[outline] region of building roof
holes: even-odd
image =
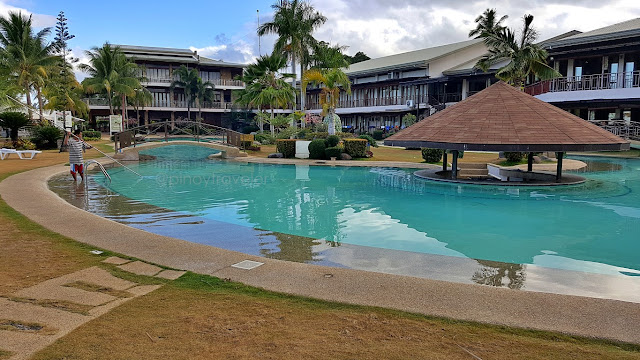
[[[630,20],[586,32],[580,33],[554,41],[549,41],[544,44],[544,48],[551,48],[563,46],[568,46],[600,41],[604,41],[612,39],[621,39],[627,37],[640,36],[640,18],[636,18]]]
[[[408,52],[377,58],[368,60],[351,65],[345,72],[347,75],[356,75],[374,72],[395,71],[410,68],[426,68],[429,62],[471,46],[483,42],[479,38],[466,41],[429,48]]]
[[[517,151],[524,152],[555,151],[559,152],[574,151],[629,150],[629,143],[605,130],[561,109],[537,99],[503,82],[499,82],[482,91],[403,130],[385,140],[385,145],[435,148],[453,150],[498,151]]]
[[[169,48],[126,45],[113,45],[118,47],[128,56],[137,60],[142,60],[159,62],[196,64],[221,67],[244,67],[247,65],[221,61],[208,58],[197,54],[197,51],[186,49]]]

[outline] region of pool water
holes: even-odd
[[[450,280],[472,261],[474,266],[459,277],[482,284],[520,288],[525,278],[533,285],[538,277],[531,269],[556,269],[626,278],[637,283],[640,273],[640,159],[574,158],[587,162],[589,171],[580,174],[588,179],[584,184],[553,187],[505,187],[431,182],[415,177],[412,169],[255,164],[206,158],[216,150],[196,146],[172,145],[143,151],[158,159],[131,165],[143,178],[121,168],[110,168],[111,184],[98,173],[91,178],[94,193],[63,196],[83,199],[85,209],[141,229],[205,244],[280,259],[324,264]]]

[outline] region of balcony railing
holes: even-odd
[[[598,90],[628,88],[636,88],[640,87],[640,70],[634,72],[630,72],[603,74],[588,75],[565,77],[542,81],[536,83],[525,87],[525,92],[533,96],[551,92],[581,91],[582,90]]]
[[[243,87],[245,86],[244,82],[237,80],[214,79],[210,79],[209,82],[216,86],[226,86]],[[147,77],[146,83],[164,83],[169,84],[178,78],[162,77]]]
[[[640,122],[631,121],[628,123],[623,120],[590,120],[590,122],[595,124],[608,131],[620,137],[627,139],[636,140],[640,140]]]
[[[187,109],[187,102],[182,100],[166,101],[154,100],[151,105],[145,107],[146,109],[155,108],[176,108]],[[202,105],[202,109],[232,109],[234,106],[232,102],[204,102]],[[87,105],[92,106],[108,106],[108,101],[104,98],[87,98],[83,100]],[[191,109],[196,111],[198,108],[196,104],[192,104]]]
[[[402,97],[374,97],[359,99],[351,99],[338,102],[337,108],[349,108],[364,107],[383,106],[406,105],[408,101],[413,101],[416,107],[418,103],[423,104],[428,104],[434,106],[452,102],[458,102],[462,100],[462,93],[447,93],[445,94],[438,94],[431,96],[426,95]],[[317,102],[307,102],[307,109],[320,109],[321,105]]]

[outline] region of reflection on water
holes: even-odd
[[[631,215],[640,211],[637,195],[640,191],[639,161],[597,161],[608,165],[593,165],[590,169],[602,169],[585,175],[590,179],[582,185],[553,188],[510,188],[432,183],[416,180],[411,169],[323,167],[262,165],[202,160],[201,155],[171,160],[171,152],[157,161],[133,165],[145,178],[139,179],[120,169],[110,169],[113,191],[106,188],[99,174],[89,178],[87,187],[74,187],[67,176],[53,179],[50,184],[51,189],[75,205],[93,213],[151,232],[275,259],[321,264],[527,290],[532,264],[550,268],[602,274],[637,274],[640,267],[635,254],[640,251],[636,236],[640,217]],[[434,256],[444,256],[442,262],[433,262]]]

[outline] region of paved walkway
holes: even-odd
[[[18,291],[6,298],[0,298],[0,349],[12,353],[10,360],[26,359],[86,322],[104,314],[130,300],[158,289],[162,285],[142,285],[113,276],[106,270],[95,266],[49,280]],[[121,269],[134,273],[165,278],[168,273],[173,280],[185,273],[172,270],[163,270],[158,266],[112,257],[103,262],[113,264],[119,264]]]
[[[229,279],[269,290],[341,302],[384,307],[425,314],[518,327],[555,331],[577,335],[640,343],[640,304],[630,302],[506,289],[446,282],[427,279],[321,266],[268,259],[149,233],[88,213],[69,204],[48,189],[46,183],[50,177],[68,171],[64,166],[52,166],[15,175],[0,183],[0,196],[12,207],[46,228],[85,243],[138,258],[142,260],[166,266]],[[243,266],[243,260],[258,262],[257,267]],[[84,226],[68,227],[70,219]],[[48,209],[57,208],[55,217]]]

